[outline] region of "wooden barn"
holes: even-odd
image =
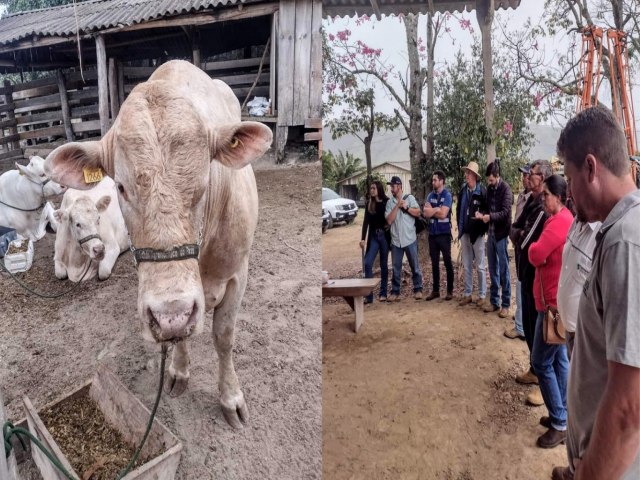
[[[412,181],[410,161],[403,162],[385,162],[372,168],[372,174],[379,174],[384,178],[386,182],[390,181],[393,176],[398,176],[402,180],[404,193],[408,194],[412,193],[411,185]],[[364,205],[364,199],[359,196],[357,189],[358,182],[365,178],[367,174],[365,170],[337,182],[338,188],[337,193],[346,198],[356,200],[359,205]]]
[[[101,136],[108,130],[122,103],[136,84],[146,80],[158,66],[170,59],[184,59],[198,65],[212,77],[224,80],[233,89],[243,107],[243,119],[261,121],[273,128],[276,158],[281,161],[287,139],[294,136],[308,140],[320,140],[322,75],[321,30],[322,0],[88,0],[63,6],[7,15],[0,18],[0,74],[5,74],[0,87],[0,172],[16,160],[36,154],[44,156],[57,146],[67,141],[80,141]],[[272,103],[264,116],[250,116],[246,103],[256,96],[268,98]]]

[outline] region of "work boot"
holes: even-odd
[[[488,305],[484,306],[483,311],[486,313],[491,313],[500,310],[500,307],[489,303]]]
[[[540,406],[544,405],[544,400],[542,396],[541,392],[538,388],[533,391],[527,395],[526,400],[526,401],[529,405],[536,406]]]
[[[501,308],[499,313],[498,314],[499,317],[502,318],[507,318],[509,315],[509,311],[508,309],[503,307],[504,308]]]
[[[534,372],[530,369],[528,369],[528,370],[516,376],[516,382],[523,384],[539,384],[538,379]]]
[[[425,299],[426,301],[430,301],[434,299],[439,298],[440,296],[439,292],[432,291]]]
[[[475,303],[478,308],[483,308],[485,303],[485,299],[483,298],[478,298],[478,299]]]
[[[392,293],[388,298],[387,302],[396,302],[400,301],[399,295],[398,294],[394,294]]]
[[[422,292],[420,291],[416,292],[415,292],[414,296],[415,300],[422,300],[423,296]]]
[[[449,301],[453,299],[453,293],[451,292],[449,292],[444,299],[445,301]]]
[[[573,480],[573,475],[569,467],[561,467],[557,466],[559,467],[554,467],[551,478],[553,479],[551,480]]]
[[[551,421],[549,416],[542,416],[539,421],[540,425],[548,429],[551,428]]]
[[[383,295],[382,294],[379,298],[380,303],[381,302],[385,302],[387,301],[387,297]]]
[[[519,334],[514,326],[513,328],[507,329],[504,332],[504,336],[510,339],[516,339],[525,340],[525,337]]]
[[[538,447],[547,449],[554,448],[561,444],[565,443],[566,435],[566,431],[561,431],[554,429],[556,428],[551,427],[542,435],[538,438],[536,443]]]
[[[472,297],[470,296],[466,296],[462,298],[463,299],[459,302],[459,306],[465,306],[472,303]]]

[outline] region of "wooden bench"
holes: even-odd
[[[338,279],[330,281],[322,286],[322,297],[342,296],[345,300],[355,312],[355,332],[357,333],[361,326],[364,320],[364,297],[372,293],[373,289],[379,284],[380,279]]]

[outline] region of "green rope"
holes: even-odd
[[[27,291],[33,294],[42,298],[53,299],[61,297],[69,293],[78,288],[85,276],[88,272],[93,261],[91,259],[88,265],[80,280],[71,288],[63,292],[55,294],[44,293],[40,293],[34,290],[33,290],[16,277],[13,273],[8,270],[4,264],[4,262],[0,261],[0,266],[4,270],[23,288]]]
[[[70,480],[77,480],[64,468],[56,457],[29,431],[21,428],[16,428],[11,422],[7,421],[3,426],[3,436],[6,454],[7,459],[10,456],[13,446],[11,442],[11,437],[15,435],[20,441],[25,451],[27,447],[20,436],[26,436],[38,447],[51,462],[55,466],[59,469],[66,478]],[[165,367],[168,348],[167,344],[163,342],[162,350],[159,388],[153,409],[145,432],[142,440],[134,455],[126,468],[118,475],[117,480],[121,479],[130,472],[138,458],[152,427],[162,393]]]
[[[152,426],[159,403],[163,389],[164,371],[168,348],[166,343],[162,343],[161,367],[160,368],[161,372],[157,396],[150,418],[148,425],[142,440],[137,450],[125,470],[118,475],[117,480],[121,479],[131,470],[137,459],[145,443]]]

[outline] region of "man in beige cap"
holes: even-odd
[[[479,183],[480,178],[478,164],[472,160],[467,166],[463,167],[465,178],[465,184],[459,193],[456,211],[456,216],[458,224],[458,236],[461,242],[462,258],[464,269],[464,293],[459,305],[463,306],[472,303],[473,279],[473,264],[477,267],[478,281],[478,296],[477,305],[482,308],[486,295],[485,241],[484,236],[488,229],[488,225],[481,220],[476,218],[476,212],[483,214],[488,213],[486,188]]]

